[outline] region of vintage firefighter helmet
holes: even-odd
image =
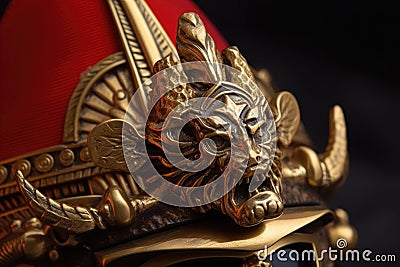
[[[1,140],[0,155],[0,265],[69,266],[229,266],[281,266],[287,262],[274,259],[273,251],[314,252],[305,259],[288,259],[306,266],[334,266],[334,261],[318,258],[319,252],[330,247],[342,249],[355,247],[357,239],[356,231],[349,224],[346,211],[329,209],[325,200],[346,180],[348,162],[346,128],[343,110],[338,106],[332,107],[330,115],[330,135],[326,151],[320,154],[315,151],[301,122],[297,101],[290,92],[277,92],[271,85],[267,71],[252,69],[236,47],[229,47],[206,17],[192,2],[184,0],[161,1],[153,0],[89,0],[85,1],[11,1],[1,18],[0,31]],[[190,169],[208,154],[213,155],[204,168]],[[182,152],[184,165],[176,166],[172,156]],[[235,175],[239,165],[243,167],[240,175]]]

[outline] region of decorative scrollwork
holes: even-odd
[[[74,161],[75,157],[74,152],[70,149],[65,149],[60,152],[59,159],[61,165],[66,167],[72,165]]]
[[[7,220],[7,227],[11,222],[13,216],[28,219],[34,213],[45,223],[75,234],[81,234],[97,228],[104,229],[132,225],[134,235],[183,221],[177,207],[171,207],[171,217],[159,219],[160,209],[166,206],[153,197],[147,195],[137,186],[128,170],[122,149],[122,126],[124,117],[137,86],[154,73],[183,62],[200,61],[210,63],[196,69],[190,74],[210,77],[216,81],[230,75],[217,66],[224,63],[238,70],[241,74],[230,78],[238,83],[254,82],[268,84],[268,76],[254,73],[236,47],[228,47],[220,54],[198,15],[191,13],[183,14],[179,20],[176,55],[169,42],[162,40],[166,33],[151,29],[152,37],[166,46],[150,57],[143,51],[135,33],[128,20],[134,20],[140,9],[148,23],[154,26],[152,14],[144,14],[142,1],[135,1],[135,5],[121,4],[115,0],[108,0],[116,17],[123,27],[118,29],[125,33],[127,59],[120,53],[108,57],[89,69],[81,79],[71,99],[66,118],[64,137],[65,145],[33,153],[0,164],[0,182],[8,182],[0,188],[0,211],[11,210],[10,214],[0,214],[1,223]],[[196,212],[206,212],[213,209],[225,214],[241,226],[252,226],[269,219],[277,218],[283,211],[284,204],[320,203],[317,188],[342,182],[346,174],[347,154],[346,127],[341,107],[335,107],[331,114],[331,129],[328,147],[324,154],[319,155],[308,146],[300,146],[294,141],[300,125],[300,113],[296,99],[288,92],[275,93],[269,86],[265,92],[267,99],[254,97],[247,89],[237,88],[231,91],[205,83],[193,83],[186,86],[176,86],[157,103],[147,122],[143,122],[147,127],[146,140],[153,162],[165,177],[176,184],[193,187],[213,181],[224,167],[224,162],[232,156],[227,151],[229,146],[222,136],[226,136],[215,121],[198,119],[186,128],[182,135],[181,147],[189,158],[194,159],[199,155],[199,140],[205,137],[216,138],[223,151],[213,166],[203,172],[191,173],[175,170],[160,151],[162,122],[174,107],[188,100],[203,96],[212,96],[217,90],[223,97],[218,98],[244,116],[235,117],[248,141],[251,164],[258,164],[263,161],[253,149],[258,145],[256,136],[265,134],[265,129],[256,124],[248,123],[253,119],[242,111],[252,102],[262,106],[269,103],[273,112],[271,119],[277,127],[278,150],[267,155],[272,162],[270,170],[263,173],[262,183],[252,191],[248,190],[253,179],[250,163],[241,181],[224,197],[209,204],[194,208]],[[100,203],[76,202],[72,204],[63,203],[54,199],[65,197],[94,194],[103,194]],[[17,190],[13,179],[16,172],[19,188],[31,209],[29,210],[17,201]],[[172,77],[164,78],[172,84],[183,73],[175,72]],[[149,211],[154,212],[150,222],[139,217]],[[251,95],[245,101],[243,95]],[[154,63],[160,54],[161,59]],[[190,213],[189,218],[196,218]],[[59,257],[54,253],[53,258]],[[133,55],[137,49],[141,50]]]
[[[25,159],[20,159],[14,163],[12,167],[13,171],[12,173],[15,174],[17,170],[19,170],[26,176],[28,176],[30,174],[31,170],[31,164],[29,160]]]
[[[106,120],[114,118],[123,118],[129,100],[134,91],[134,87],[132,83],[132,79],[129,73],[129,68],[122,53],[117,53],[102,60],[93,66],[87,71],[78,84],[71,98],[68,106],[64,128],[64,142],[68,143],[84,140],[93,128],[98,124]]]
[[[53,168],[54,164],[54,160],[52,156],[50,154],[46,153],[35,158],[34,163],[35,167],[38,171],[43,173],[46,172],[50,171]]]
[[[281,155],[278,151],[272,159],[273,163],[270,172],[266,173],[261,186],[251,194],[246,196],[246,192],[251,179],[251,172],[225,197],[207,206],[201,206],[198,210],[204,212],[210,209],[217,209],[228,215],[240,225],[247,226],[258,224],[264,220],[279,216],[283,210],[281,177]],[[207,33],[203,24],[197,14],[187,13],[182,15],[179,21],[177,44],[177,51],[182,62],[205,60],[212,63],[227,63],[239,70],[242,76],[234,77],[241,80],[250,75],[250,79],[254,81],[250,68],[236,47],[227,48],[220,56],[211,37]],[[122,120],[109,120],[93,128],[89,137],[89,149],[92,160],[99,166],[112,169],[126,171],[125,161],[122,151],[121,134]],[[158,203],[150,197],[145,202],[138,196],[134,196],[128,199],[119,190],[117,195],[108,193],[102,199],[109,199],[98,207],[89,210],[79,206],[79,210],[85,210],[91,217],[83,229],[73,228],[75,232],[81,232],[96,226],[101,228],[115,226],[129,222],[117,218],[119,214],[109,211],[113,204],[106,203],[118,203],[122,207],[126,207],[121,210],[125,217],[133,221],[137,214]],[[174,106],[189,98],[211,94],[217,90],[206,84],[197,83],[182,87],[178,87],[171,91],[162,98],[150,117],[153,121],[147,122],[150,131],[147,137],[149,145],[154,145],[155,151],[158,144],[160,130],[155,122],[162,121]],[[279,138],[285,139],[288,144],[298,127],[292,125],[293,118],[288,116],[286,112],[293,103],[289,93],[281,93],[278,97],[278,101],[272,102],[276,111],[275,117],[281,130]],[[201,183],[206,174],[209,182],[216,174],[219,167],[210,172],[194,174],[193,178],[187,179],[188,175],[175,173],[174,176],[183,178],[177,182],[191,186]],[[217,66],[205,66],[196,70],[199,75],[208,75],[217,80],[227,75]],[[237,106],[243,108],[250,103],[240,99],[240,94],[231,98],[228,93],[225,98],[228,105]],[[166,57],[155,64],[154,70],[159,70],[175,64],[174,58]],[[21,178],[19,182],[22,190],[29,201],[33,195],[29,184]],[[261,131],[259,127],[245,123],[246,127],[244,131],[249,133],[249,140],[253,140],[252,136],[257,134]],[[65,213],[55,209],[48,221],[50,222],[65,218]],[[203,121],[208,127],[207,131],[202,124],[196,126],[198,133],[213,132],[210,121]],[[36,210],[42,212],[48,210],[47,203],[57,203],[46,200],[41,203],[37,202]],[[159,167],[168,168],[160,153],[155,152],[159,157],[154,157],[155,161],[160,160]],[[252,155],[251,164],[256,164],[264,160],[250,153]],[[255,98],[250,100],[260,105],[266,105],[265,100]],[[125,99],[125,94],[120,91],[116,94],[118,100]],[[195,136],[187,135],[188,141],[196,143]],[[171,170],[164,169],[163,173],[171,173]],[[299,114],[290,114],[295,116],[295,122]],[[254,97],[251,92],[247,92],[248,95]],[[248,144],[250,148],[257,145]],[[298,108],[290,111],[297,112]],[[238,116],[235,120],[242,120]],[[237,88],[238,92],[243,89]],[[249,117],[244,119],[250,121]],[[288,97],[290,101],[285,101]],[[215,136],[219,135],[215,132]]]

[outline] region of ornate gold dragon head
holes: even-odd
[[[178,185],[191,187],[205,185],[215,181],[223,172],[227,181],[233,174],[229,170],[225,173],[229,160],[245,161],[243,153],[231,154],[232,141],[227,128],[233,129],[234,135],[242,137],[240,143],[233,144],[241,147],[248,152],[247,164],[243,174],[231,191],[224,189],[225,196],[210,204],[201,206],[199,210],[204,211],[215,207],[232,218],[241,226],[250,226],[280,215],[283,209],[283,205],[280,195],[281,190],[280,151],[275,152],[276,146],[275,119],[270,111],[266,100],[257,87],[254,77],[246,61],[236,47],[229,47],[222,51],[222,57],[218,52],[212,39],[207,33],[204,25],[197,14],[187,13],[180,17],[177,33],[177,49],[180,61],[175,63],[171,56],[162,59],[155,64],[156,73],[179,63],[200,62],[200,64],[183,66],[181,72],[177,71],[172,72],[177,77],[165,77],[160,79],[168,79],[167,83],[172,83],[182,76],[199,77],[205,81],[218,81],[217,83],[205,82],[193,82],[182,85],[172,84],[173,89],[163,96],[153,110],[148,123],[147,141],[152,147],[147,151],[151,151],[157,170],[168,180]],[[168,149],[168,144],[162,145],[162,130],[169,127],[172,131],[171,123],[167,125],[163,123],[172,110],[185,101],[200,97],[217,100],[223,103],[215,117],[210,113],[208,117],[196,116],[183,127],[180,136],[180,140],[174,140],[168,139],[163,141],[174,142],[178,141],[182,152],[187,159],[194,161],[201,157],[202,153],[207,153],[210,149],[202,146],[201,141],[206,138],[212,140],[216,146],[215,158],[207,169],[197,172],[190,172],[181,170],[172,166],[165,157],[158,157],[167,153],[172,154]],[[299,115],[294,114],[290,122],[285,121],[288,117],[282,119],[280,132],[286,132],[291,131],[299,125]],[[250,191],[249,187],[252,179],[259,180],[259,186]],[[294,99],[286,93],[291,100],[283,103],[289,105],[294,104],[295,114],[297,105]],[[191,107],[191,114],[199,114],[200,106],[196,105]],[[233,73],[221,66],[222,63],[236,69],[237,73]],[[264,120],[259,120],[258,112],[267,114]],[[176,120],[184,115],[174,113]],[[224,82],[227,78],[234,83]],[[250,109],[255,105],[259,109]],[[288,129],[281,129],[283,124]],[[294,117],[297,123],[292,124]]]
[[[281,154],[279,146],[289,146],[299,124],[299,112],[296,100],[288,91],[280,93],[270,101],[271,110],[266,99],[258,88],[251,70],[244,58],[236,47],[230,47],[223,50],[222,57],[216,49],[214,42],[205,29],[204,25],[197,14],[187,13],[180,17],[177,33],[177,49],[180,61],[174,60],[172,56],[167,56],[156,63],[153,69],[155,74],[180,63],[184,65],[170,70],[169,75],[160,75],[151,86],[150,98],[159,99],[152,110],[147,121],[145,138],[148,153],[154,168],[168,181],[178,186],[190,187],[205,186],[213,182],[223,174],[224,188],[217,190],[210,190],[202,196],[203,200],[211,199],[213,194],[221,195],[205,205],[197,205],[199,211],[204,212],[210,209],[217,209],[231,217],[240,226],[252,226],[265,220],[279,216],[283,211],[281,175]],[[94,158],[100,166],[109,168],[117,165],[116,160],[123,158],[121,150],[120,157],[114,157],[115,162],[110,162],[110,155],[100,155],[105,142],[110,142],[108,130],[119,123],[114,120],[111,124],[106,122],[96,127],[89,137],[89,147]],[[175,167],[167,156],[175,153],[168,149],[178,142],[180,150],[186,159],[194,162],[208,153],[215,156],[205,169],[193,172]],[[173,110],[186,101],[205,97],[222,103],[214,112],[204,106],[209,103],[187,106],[183,110],[170,114]],[[234,161],[236,167],[246,160],[246,165],[239,180],[233,181],[236,185],[231,188],[227,188],[232,181],[235,169],[227,167],[230,161]],[[173,126],[182,123],[184,113],[190,113],[190,120],[181,128]],[[183,77],[187,80],[199,78],[203,82],[178,83]],[[190,195],[181,196],[192,202],[200,200]],[[214,150],[203,141],[208,138],[215,145]],[[233,73],[223,67],[222,62],[237,71]],[[209,110],[205,118],[200,112],[203,108]],[[179,131],[177,139],[172,138],[172,131]],[[120,121],[117,129],[122,129],[124,121]],[[231,153],[233,145],[237,147],[235,155]],[[137,116],[133,111],[126,118]],[[232,142],[229,130],[236,139]],[[151,177],[141,177],[142,180],[151,180]],[[164,122],[172,114],[169,123]],[[127,171],[127,167],[122,164],[122,169]],[[196,61],[198,64],[184,64]],[[171,91],[161,87],[171,87]],[[174,192],[164,192],[171,195]],[[129,163],[130,157],[125,158]],[[275,147],[278,139],[279,145]],[[262,113],[263,119],[259,119]]]
[[[145,136],[147,151],[152,164],[160,175],[169,182],[177,186],[190,187],[207,186],[223,174],[224,186],[219,193],[214,190],[205,190],[201,200],[210,200],[214,194],[219,196],[203,205],[192,205],[200,212],[216,209],[229,216],[240,226],[253,226],[265,220],[279,216],[283,211],[282,188],[282,164],[290,159],[280,151],[289,147],[297,131],[300,121],[299,108],[294,96],[287,92],[276,93],[269,101],[258,90],[255,79],[249,66],[236,47],[228,47],[219,54],[211,37],[207,34],[204,25],[197,14],[187,13],[180,16],[177,34],[177,48],[179,60],[170,55],[156,62],[152,72],[157,73],[181,63],[183,67],[173,69],[169,76],[157,76],[148,97],[159,99],[150,113],[145,126]],[[88,138],[89,150],[93,161],[99,166],[109,169],[127,172],[131,157],[127,158],[123,150],[123,124],[131,125],[125,120],[112,119],[99,124],[91,132]],[[115,186],[106,192],[98,209],[88,209],[82,207],[88,225],[74,230],[79,232],[96,227],[105,228],[115,225],[127,225],[139,213],[146,209],[146,205],[140,205],[140,212],[134,196],[131,200]],[[317,185],[321,184],[324,167],[326,174],[327,161],[319,161],[318,156],[310,149],[304,146],[297,146],[292,154],[294,162],[283,169],[289,177],[302,172],[308,177],[310,184]],[[196,114],[202,107],[196,105],[189,107],[191,118],[179,131],[178,138],[171,138],[174,120],[179,122],[184,113],[174,113],[168,125],[164,124],[166,119],[177,106],[190,100],[204,97],[216,100],[223,104],[207,117]],[[213,152],[215,156],[206,168],[195,172],[180,169],[171,164],[167,155],[173,153],[167,149],[177,142],[180,150],[186,159],[194,162],[204,154]],[[231,179],[234,174],[227,166],[230,161],[237,163],[246,162],[242,175],[236,181]],[[232,144],[227,128],[234,129],[233,135],[237,137],[235,145],[240,148],[241,153],[231,154]],[[201,82],[177,83],[181,77],[201,77]],[[322,158],[336,154],[335,146],[331,146]],[[234,75],[222,67],[222,62],[238,72]],[[189,201],[199,201],[189,194],[180,197]],[[201,140],[210,139],[215,147],[211,148]],[[164,195],[173,193],[161,188],[155,188]],[[22,188],[29,188],[29,182],[20,180]],[[134,118],[136,114],[128,111],[126,118]],[[185,66],[184,64],[195,61],[201,64]],[[143,177],[139,180],[151,181],[152,177]],[[265,113],[264,119],[259,121],[260,113]],[[170,86],[172,90],[163,90],[163,86]],[[336,145],[342,154],[343,146]],[[36,194],[31,187],[29,195]],[[226,82],[228,76],[234,83]],[[343,171],[339,171],[339,176],[343,176]],[[116,216],[121,212],[127,215]],[[136,173],[130,172],[135,179]],[[163,129],[168,132],[163,136]],[[46,211],[45,206],[39,209]],[[252,106],[259,107],[255,111]]]

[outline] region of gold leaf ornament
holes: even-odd
[[[297,101],[293,95],[288,92],[284,91],[276,94],[273,98],[271,102],[272,109],[275,117],[276,129],[277,129],[278,139],[284,147],[288,147],[292,143],[293,138],[296,133],[300,123],[300,112],[299,107]]]
[[[124,140],[127,142],[127,149],[135,150],[135,142],[134,138],[139,136],[135,131],[134,127],[130,125],[126,121],[118,119],[111,119],[100,124],[92,130],[88,138],[88,147],[94,163],[99,166],[104,168],[108,168],[121,171],[129,171],[125,159],[122,145],[123,131],[124,123],[127,130],[127,136],[129,137]],[[136,150],[132,155],[132,161],[141,157],[135,157],[140,153]]]

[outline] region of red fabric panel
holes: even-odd
[[[13,0],[9,5],[0,22],[0,160],[38,149],[62,143],[64,120],[69,99],[83,72],[103,58],[114,53],[122,50],[118,34],[114,25],[110,11],[105,0],[83,0],[65,1],[43,0]],[[178,16],[183,12],[190,11],[199,12],[198,8],[191,2],[184,0],[149,0],[148,3],[170,36],[174,41]],[[224,48],[226,43],[209,22],[205,20],[207,26],[215,39],[219,49]]]

